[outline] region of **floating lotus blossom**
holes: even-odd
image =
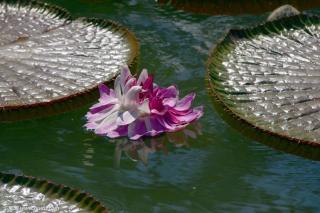
[[[136,140],[144,136],[155,136],[164,132],[175,132],[185,127],[192,122],[200,118],[203,114],[203,106],[192,108],[191,105],[195,97],[194,92],[179,100],[179,92],[175,86],[170,86],[166,88],[161,87],[153,82],[153,76],[149,75],[145,69],[143,69],[138,79],[132,76],[128,68],[124,68],[120,75],[116,79],[114,85],[114,89],[110,89],[106,86],[102,84],[99,86],[100,98],[98,103],[92,106],[86,116],[88,121],[85,127],[90,130],[94,130],[96,134],[114,138],[126,136],[132,140]]]

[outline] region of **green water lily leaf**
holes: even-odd
[[[115,78],[120,72],[123,66],[133,66],[138,54],[138,45],[134,35],[125,28],[111,21],[98,19],[82,18],[74,19],[63,9],[36,1],[18,0],[16,1],[0,1],[0,106],[2,110],[18,109],[32,106],[47,105],[82,95],[96,88],[98,84],[108,82]]]
[[[33,177],[19,176],[8,174],[0,173],[0,210],[7,210],[10,212],[68,212],[94,212],[98,213],[107,212],[107,209],[102,204],[89,194],[66,186],[54,184],[54,183],[44,180],[40,180]]]
[[[157,0],[160,4],[165,5],[171,5],[179,9],[192,12],[201,14],[220,15],[228,15],[251,14],[259,14],[272,11],[276,8],[281,6],[285,4],[289,4],[301,11],[304,10],[320,7],[320,0],[309,0],[305,1],[293,0]]]
[[[281,6],[277,8],[268,15],[267,21],[275,21],[275,20],[283,18],[297,15],[302,14],[297,9],[290,5],[286,4],[286,5]]]
[[[208,76],[210,88],[221,103],[233,114],[255,127],[266,132],[296,141],[316,145],[320,144],[320,21],[319,17],[300,15],[269,22],[255,28],[230,31],[223,41],[216,46],[212,53],[208,62]]]

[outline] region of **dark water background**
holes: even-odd
[[[139,0],[50,0],[49,2],[65,7],[75,16],[84,16],[111,19],[123,24],[133,31],[140,41],[141,47],[140,68],[146,68],[151,71],[156,71],[156,81],[164,87],[173,83],[180,88],[182,96],[193,90],[198,94],[194,105],[205,105],[205,115],[200,121],[202,134],[195,139],[188,138],[188,146],[177,148],[165,137],[159,138],[168,145],[166,149],[149,155],[148,164],[131,160],[127,155],[122,155],[120,168],[116,167],[114,157],[116,145],[101,137],[97,137],[83,129],[84,117],[88,106],[60,115],[34,120],[0,124],[0,171],[30,175],[44,178],[90,192],[115,212],[281,212],[320,212],[320,163],[281,152],[247,138],[226,124],[215,111],[207,94],[205,82],[205,64],[209,51],[221,38],[228,29],[248,26],[261,22],[267,16],[206,16],[177,11],[169,7],[159,7],[155,1]]]

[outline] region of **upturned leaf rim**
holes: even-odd
[[[18,185],[32,189],[39,193],[41,193],[51,198],[58,199],[63,199],[68,202],[76,204],[80,208],[88,211],[94,213],[105,213],[109,211],[105,206],[89,193],[76,189],[72,189],[71,187],[60,184],[57,184],[48,180],[40,179],[31,176],[13,175],[15,174],[4,173],[0,172],[0,183],[10,185]]]
[[[240,113],[231,108],[233,103],[224,99],[224,92],[220,83],[223,79],[218,74],[217,68],[221,66],[222,57],[233,50],[235,46],[233,40],[240,39],[250,39],[259,34],[265,35],[269,35],[273,33],[278,33],[285,29],[302,29],[306,26],[314,24],[320,25],[320,17],[316,15],[299,14],[295,16],[287,17],[269,22],[265,22],[253,27],[235,29],[231,29],[225,33],[225,36],[220,39],[214,47],[210,50],[208,59],[206,63],[206,80],[208,93],[214,101],[218,102],[226,113],[232,116],[234,119],[242,122],[263,134],[267,134],[274,137],[275,136],[289,143],[296,143],[320,148],[320,141],[318,142],[308,140],[304,140],[289,136],[290,135],[280,134],[260,127],[256,125],[251,121],[247,119]]]

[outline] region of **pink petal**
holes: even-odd
[[[148,92],[152,93],[153,91],[153,76],[148,76],[148,77],[143,84],[142,88],[144,89],[142,90],[148,90]]]
[[[111,138],[114,138],[126,136],[128,135],[128,126],[126,125],[124,126],[120,126],[117,128],[107,133],[107,136]]]
[[[148,77],[148,73],[146,69],[143,69],[139,76],[137,83],[137,85],[141,85],[142,84],[146,81]]]
[[[104,84],[100,84],[98,87],[100,95],[101,96],[105,94],[108,95],[110,94],[110,89],[105,85]]]
[[[167,107],[163,106],[162,101],[162,100],[157,97],[153,97],[155,98],[150,98],[151,100],[149,103],[149,108],[150,106],[151,113],[155,114],[164,115],[166,113],[167,109]]]
[[[122,86],[120,80],[120,76],[117,76],[116,80],[115,78],[114,86],[114,90],[117,98],[120,99],[121,99],[122,95]]]
[[[203,106],[200,106],[193,108],[193,111],[197,113],[197,117],[196,120],[200,119],[199,118],[203,116],[204,111],[204,107]]]
[[[125,85],[124,89],[124,93],[127,93],[131,87],[135,85],[136,83],[136,79],[134,78],[132,78],[128,80]]]
[[[93,114],[108,108],[110,108],[108,107],[114,105],[118,103],[118,99],[108,96],[109,97],[104,97],[99,99],[100,102],[90,107],[90,112],[93,113]]]
[[[86,127],[87,130],[92,130],[96,129],[97,125],[96,123],[92,122],[88,123],[83,126]]]
[[[139,94],[141,91],[141,86],[134,86],[129,89],[129,90],[125,95],[124,104],[126,105],[134,103],[137,103],[139,95]]]
[[[105,94],[104,93],[101,97],[100,95],[99,102],[102,104],[108,104],[118,102],[118,98],[116,97],[115,96],[114,92],[111,88],[110,90],[110,94],[109,95]]]
[[[168,115],[170,117],[171,121],[177,124],[184,124],[193,122],[195,120],[199,119],[203,114],[203,107],[199,107],[192,110],[186,111],[185,114],[175,114],[175,113],[171,111],[167,111],[169,112]]]
[[[88,120],[88,122],[99,122],[101,121],[112,114],[116,111],[119,111],[119,107],[121,107],[117,104],[115,105],[111,108],[110,109],[106,109],[98,113],[93,114],[89,112],[90,113],[87,113],[86,117]]]
[[[179,93],[176,87],[177,86],[172,86],[174,85],[170,86],[167,88],[163,88],[159,89],[158,94],[159,92],[159,96],[161,96],[163,98],[174,98],[178,97],[178,93]]]
[[[164,100],[163,98],[162,104],[165,106],[174,107],[175,106],[177,102],[177,98],[165,98]]]
[[[166,114],[167,111],[165,107],[163,110],[153,109],[151,110],[151,114],[153,114],[163,116],[165,114]]]
[[[164,132],[166,129],[159,121],[156,116],[148,116],[144,118],[145,123],[147,131],[147,135],[152,136],[154,136]]]
[[[90,113],[95,114],[100,112],[104,110],[108,110],[112,108],[114,105],[115,104],[97,104],[90,108]]]
[[[121,88],[124,88],[124,86],[131,75],[129,68],[127,67],[128,66],[124,67],[120,75],[120,82],[123,87]]]
[[[175,129],[175,125],[172,123],[167,121],[170,121],[164,117],[166,116],[158,116],[158,114],[155,118],[157,119],[157,123],[158,121],[166,130],[167,131],[173,130]]]
[[[192,102],[193,101],[195,97],[195,93],[190,93],[190,94],[184,97],[183,99],[179,100],[174,108],[179,111],[184,111],[190,109]]]
[[[145,135],[147,131],[144,120],[140,119],[137,119],[137,120],[130,124],[129,123],[128,130],[128,137],[132,140],[136,140],[140,138],[144,135]]]

